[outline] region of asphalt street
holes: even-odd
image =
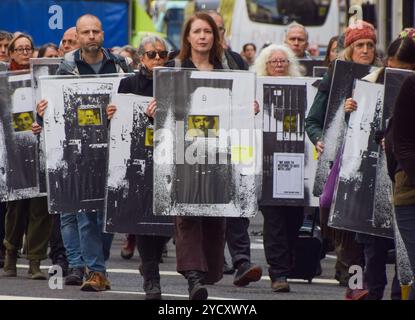
[[[18,262],[18,276],[14,278],[6,278],[0,275],[0,299],[70,299],[93,300],[144,300],[144,293],[142,286],[143,282],[138,270],[139,261],[138,252],[129,260],[125,260],[119,256],[124,236],[117,234],[114,239],[107,271],[112,285],[112,290],[98,293],[83,292],[77,287],[63,285],[62,289],[50,289],[49,281],[29,279],[27,275],[28,263],[26,259],[21,258]],[[333,279],[335,259],[334,253],[330,253],[321,261],[322,267],[322,274],[314,279],[311,284],[303,280],[290,280],[291,292],[287,293],[275,293],[271,291],[266,262],[263,249],[263,243],[261,234],[262,226],[262,215],[259,214],[251,220],[250,232],[251,236],[251,249],[252,261],[262,266],[264,271],[261,280],[246,287],[241,288],[233,285],[233,275],[225,275],[220,282],[212,286],[208,286],[209,299],[223,300],[343,300],[345,288],[339,286],[337,281]],[[168,255],[160,266],[161,272],[161,280],[163,299],[168,300],[187,300],[187,281],[175,270],[175,249],[171,240],[168,244]],[[393,274],[393,266],[388,264],[388,277],[390,281]],[[42,264],[46,272],[50,264],[50,260],[45,260]],[[385,295],[385,299],[389,299],[390,291],[390,286],[388,286]],[[229,254],[226,252],[228,261],[230,261]]]

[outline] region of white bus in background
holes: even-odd
[[[244,44],[250,42],[254,43],[259,49],[267,42],[277,43],[282,43],[284,39],[286,27],[289,23],[295,21],[305,26],[309,34],[309,43],[317,43],[320,48],[326,48],[331,37],[339,34],[340,30],[340,9],[338,0],[221,0],[219,10],[224,17],[227,31],[226,35],[233,50],[239,52]]]

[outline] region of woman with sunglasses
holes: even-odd
[[[6,252],[4,268],[4,276],[9,277],[17,277],[17,252],[22,246],[23,235],[26,234],[26,250],[29,261],[29,274],[31,279],[40,280],[47,280],[46,276],[40,269],[40,261],[47,258],[47,248],[52,229],[52,219],[48,212],[46,197],[26,199],[7,202],[6,208],[5,233],[4,244],[6,248]],[[30,68],[29,62],[34,50],[32,38],[28,34],[19,33],[13,38],[9,44],[8,51],[10,58],[9,71],[27,70],[28,73]],[[20,151],[25,152],[25,150]]]
[[[131,93],[144,96],[153,96],[153,68],[162,66],[166,63],[168,54],[166,41],[156,36],[149,36],[142,39],[138,49],[138,54],[140,58],[140,64],[139,71],[133,76],[121,80],[118,93]],[[134,236],[141,259],[140,271],[144,278],[143,288],[146,295],[146,300],[157,300],[161,299],[161,292],[159,268],[159,263],[161,259],[164,246],[171,237],[139,234]],[[117,108],[114,104],[107,107],[108,120],[112,118]],[[149,105],[151,108],[155,103],[155,99]],[[149,185],[151,195],[150,200],[152,203],[152,190]],[[129,235],[131,241],[134,235]]]

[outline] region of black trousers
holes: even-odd
[[[364,280],[367,285],[370,299],[379,300],[383,298],[385,288],[387,284],[386,266],[388,257],[388,251],[395,248],[394,239],[390,239],[376,236],[363,234],[357,234],[357,239],[359,243],[363,243],[364,247],[365,267],[364,276]],[[396,272],[396,264],[395,267],[395,273],[392,284],[391,293],[391,300],[400,300],[401,296],[401,292],[399,283]]]
[[[299,231],[303,222],[304,216],[304,207],[272,206],[264,206],[260,208],[264,218],[264,231],[263,233],[264,247],[266,259],[269,266],[269,274],[271,281],[275,281],[278,278],[287,277],[290,275],[294,262],[294,250]]]
[[[160,279],[159,270],[159,264],[162,254],[164,245],[169,241],[170,237],[147,235],[136,235],[136,240],[137,248],[139,252],[142,264],[143,271],[143,275],[145,279]]]
[[[226,240],[230,254],[232,258],[232,263],[234,268],[237,268],[240,263],[246,261],[250,262],[250,238],[248,232],[250,222],[248,218],[240,218],[233,217],[229,218],[226,218]]]
[[[50,246],[49,257],[54,265],[57,261],[58,257],[64,257],[66,260],[66,251],[63,242],[61,233],[60,214],[56,214],[52,216],[52,231],[49,243]]]

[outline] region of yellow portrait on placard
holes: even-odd
[[[188,129],[188,136],[193,137],[216,137],[218,133],[217,132],[219,128],[219,116],[205,115],[192,115],[188,117],[187,121]]]
[[[146,129],[145,136],[145,146],[148,147],[153,147],[154,134],[154,130],[151,128],[147,127]]]
[[[78,125],[81,126],[95,126],[102,125],[101,116],[101,109],[99,108],[79,108],[77,113],[78,115]]]
[[[34,119],[32,112],[20,112],[22,113],[17,113],[13,114],[13,127],[15,132],[20,132],[27,131],[31,130]]]

